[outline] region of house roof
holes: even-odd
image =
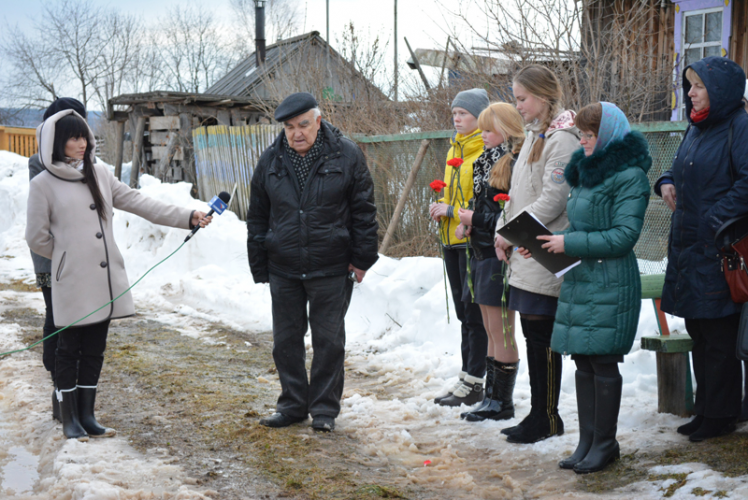
[[[333,59],[348,65],[352,64],[346,60],[321,37],[319,31],[313,31],[308,33],[280,41],[267,47],[264,66],[257,67],[255,52],[239,63],[231,71],[208,88],[204,93],[209,94],[239,96],[250,96],[258,85],[262,82],[264,77],[285,60],[311,42],[318,43],[323,47],[329,47],[330,53]],[[381,95],[382,99],[387,99],[385,95],[368,80],[368,84],[377,89]],[[353,71],[358,72],[354,67]]]

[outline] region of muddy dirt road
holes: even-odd
[[[661,498],[676,477],[651,477],[645,468],[662,463],[664,448],[632,453],[606,474],[584,479],[557,468],[558,456],[543,445],[511,446],[497,432],[507,423],[466,424],[458,419],[456,411],[446,413],[426,401],[410,409],[401,409],[396,423],[383,417],[381,411],[413,396],[414,387],[399,378],[394,382],[355,355],[349,356],[343,410],[335,433],[321,434],[310,431],[310,421],[284,429],[270,430],[257,425],[260,416],[271,412],[280,388],[271,357],[271,333],[244,333],[209,321],[173,317],[173,313],[140,305],[138,317],[112,322],[97,406],[100,421],[118,430],[117,445],[100,442],[75,445],[100,447],[105,458],[107,447],[129,446],[145,460],[156,460],[160,467],[172,466],[173,491],[183,491],[184,496],[169,496],[168,488],[159,496],[118,495],[111,498],[334,499],[406,498],[410,499]],[[54,444],[37,443],[37,450],[52,445],[65,452],[60,427],[45,413],[52,387],[41,365],[41,349],[15,356],[13,378],[0,369],[0,405],[19,422],[16,429],[43,428],[38,441],[47,440]],[[0,335],[16,335],[24,345],[38,340],[43,320],[37,293],[18,284],[3,286]],[[38,477],[27,498],[63,498],[54,495],[54,465],[38,463]],[[568,421],[566,439],[571,453],[576,441],[576,421]],[[26,381],[23,398],[12,384]],[[34,413],[33,418],[21,418],[22,413]],[[137,477],[119,481],[137,483]]]

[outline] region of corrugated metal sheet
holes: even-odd
[[[266,48],[266,57],[264,67],[257,69],[256,58],[254,53],[240,63],[225,76],[216,82],[204,92],[208,94],[214,94],[238,96],[248,96],[254,87],[262,81],[262,77],[295,51],[300,49],[304,45],[314,41],[326,45],[325,41],[320,37],[319,32],[314,31],[309,33],[281,41]]]

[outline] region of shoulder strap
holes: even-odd
[[[728,133],[728,156],[729,168],[731,179],[731,183],[734,184],[735,180],[735,175],[733,162],[732,157],[732,150],[733,128],[733,123],[734,117],[730,123]]]

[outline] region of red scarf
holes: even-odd
[[[709,114],[710,108],[708,107],[698,112],[695,111],[695,109],[692,109],[690,116],[692,122],[697,123],[702,121],[707,118],[708,114]]]

